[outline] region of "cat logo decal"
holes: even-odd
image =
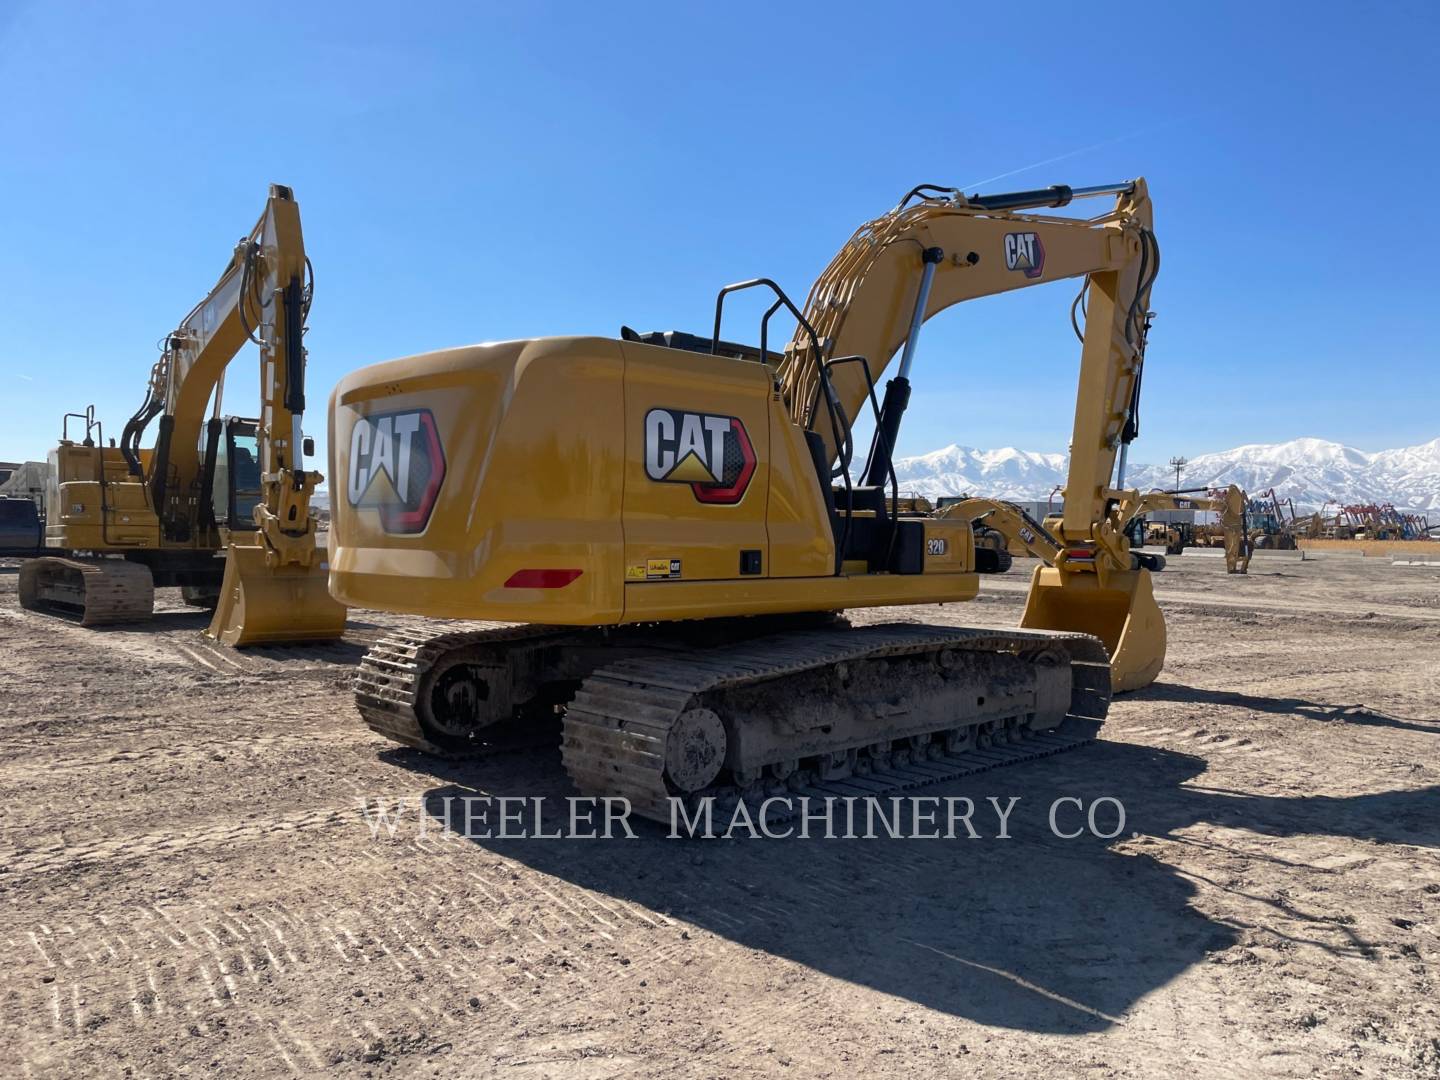
[[[425,409],[362,416],[356,422],[350,434],[347,474],[347,495],[350,505],[359,508],[378,508],[383,531],[395,534],[423,533],[433,509],[446,471],[445,457],[433,414]]]
[[[1045,257],[1045,251],[1038,234],[1031,232],[1023,233],[1007,233],[1004,238],[1005,255],[1007,268],[1012,271],[1021,270],[1028,279],[1039,278],[1043,272]]]
[[[738,418],[655,407],[646,414],[644,425],[645,466],[647,477],[656,482],[689,484],[697,500],[706,504],[733,505],[740,502],[756,469],[756,456],[744,425]]]

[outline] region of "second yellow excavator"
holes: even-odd
[[[1168,511],[1197,511],[1218,514],[1218,537],[1224,548],[1228,573],[1247,574],[1253,547],[1247,523],[1248,496],[1238,485],[1232,484],[1225,489],[1193,489],[1205,493],[1200,495],[1187,491],[1171,491],[1131,492],[1121,503],[1122,524],[1129,531],[1149,513]],[[1166,532],[1167,554],[1179,554],[1183,549],[1183,539],[1173,527]]]
[[[93,407],[64,418],[60,443],[49,455],[44,555],[21,564],[18,597],[27,609],[74,617],[85,627],[150,619],[156,586],[179,586],[189,601],[216,609],[207,636],[226,645],[339,639],[346,614],[327,592],[323,548],[317,546],[317,517],[309,502],[321,475],[305,468],[303,336],[314,285],[303,243],[298,206],[289,188],[272,184],[263,214],[235,248],[218,282],[163,340],[160,358],[151,369],[144,402],[108,447]],[[249,341],[259,345],[261,411],[253,419],[221,416],[226,366]],[[152,422],[157,428],[153,445],[141,446]]]
[[[1114,461],[1135,434],[1135,413],[1158,256],[1145,182],[988,195],[922,185],[853,236],[813,287],[803,312],[768,278],[722,288],[709,338],[675,332],[524,340],[455,348],[371,366],[343,378],[330,399],[331,473],[337,484],[330,541],[330,590],[342,603],[441,618],[509,621],[510,628],[397,632],[370,650],[357,675],[357,706],[366,723],[391,739],[436,754],[481,752],[505,741],[510,721],[564,706],[563,761],[582,793],[626,797],[637,811],[665,820],[675,799],[747,799],[771,790],[895,790],[1057,748],[1047,735],[1068,717],[1103,719],[1112,690],[1152,680],[1163,659],[1163,621],[1115,517]],[[979,585],[971,523],[905,511],[891,464],[922,324],[958,302],[1067,278],[1083,278],[1088,295],[1060,567],[1042,567],[1033,582],[1026,631],[902,623],[850,627],[836,613],[855,608],[972,600]],[[726,297],[755,287],[772,297],[753,348],[721,337]],[[1037,213],[1085,197],[1112,197],[1112,207],[1089,220]],[[782,356],[769,347],[769,320],[785,309],[798,327]],[[853,426],[868,407],[876,433],[859,478]],[[874,381],[899,351],[899,371],[879,401]]]

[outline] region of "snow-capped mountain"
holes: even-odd
[[[1279,444],[1254,444],[1191,458],[1183,470],[1182,487],[1224,486],[1234,482],[1253,494],[1274,488],[1279,497],[1293,499],[1299,512],[1321,509],[1326,503],[1390,503],[1408,512],[1440,512],[1440,438],[1414,447],[1369,453],[1316,438],[1302,438]],[[973,494],[1012,500],[1045,500],[1056,486],[1065,483],[1066,455],[1026,452],[1008,448],[988,452],[954,445],[926,454],[896,460],[896,473],[901,489],[931,496]],[[1136,464],[1133,457],[1125,483],[1142,490],[1174,487],[1175,471],[1166,465]]]
[[[919,456],[898,458],[894,464],[900,489],[929,496],[973,494],[1014,501],[1046,498],[1056,485],[1064,483],[1067,460],[1066,454],[1029,452],[1008,448],[987,451],[953,445]]]

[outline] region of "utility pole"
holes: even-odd
[[[1175,469],[1176,476],[1175,489],[1178,491],[1181,487],[1181,475],[1184,468],[1188,463],[1188,459],[1182,456],[1169,458],[1169,465]]]

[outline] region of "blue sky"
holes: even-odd
[[[210,286],[274,180],[295,187],[319,284],[309,333],[312,431],[323,433],[320,403],[340,374],[373,361],[473,341],[636,328],[706,330],[718,285],[758,274],[776,278],[798,299],[853,229],[921,182],[1005,189],[1149,178],[1163,252],[1137,462],[1313,434],[1376,451],[1440,436],[1440,209],[1434,106],[1440,98],[1440,7],[1432,3],[1143,5],[1129,9],[1039,4],[989,21],[960,7],[822,4],[372,4],[220,5],[0,3],[0,190],[7,215],[0,265],[0,459],[41,457],[59,434],[60,414],[93,402],[114,432],[139,403],[157,342]],[[1065,283],[954,308],[926,327],[902,453],[948,445],[1065,450],[1079,353],[1067,322],[1073,287]],[[232,366],[227,411],[254,411],[254,354]],[[726,334],[744,338],[751,317],[739,304]]]

